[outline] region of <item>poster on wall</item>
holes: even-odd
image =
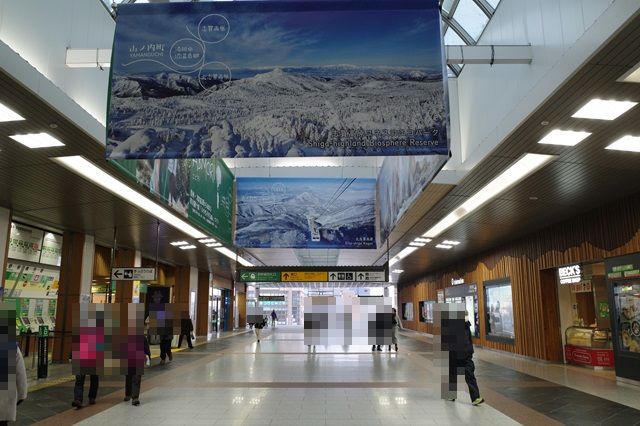
[[[485,325],[487,339],[501,341],[512,342],[515,337],[511,282],[508,280],[499,280],[501,281],[487,282],[484,283],[485,297],[485,314],[486,318]]]
[[[183,160],[169,159],[167,160],[119,160],[111,162],[128,177],[158,197],[169,206],[209,233],[220,241],[228,244],[232,243],[232,228],[233,186],[234,176],[224,162],[219,159],[201,159]]]
[[[391,231],[420,194],[433,179],[448,160],[448,155],[432,155],[428,156],[394,157],[386,157],[378,174],[377,197],[380,214],[380,241],[384,242],[388,237]]]
[[[616,313],[618,321],[618,347],[623,351],[640,353],[640,281],[632,281],[630,282],[616,283],[614,289],[614,294],[616,306]]]
[[[236,246],[244,248],[320,248],[371,249],[376,247],[375,228],[375,179],[337,178],[237,178]]]
[[[432,300],[428,301],[420,301],[419,306],[420,322],[429,323],[433,323],[434,318],[433,315],[433,307],[436,302]]]
[[[412,301],[407,303],[403,303],[402,306],[402,320],[413,321],[413,305]]]
[[[110,102],[107,127],[106,156],[112,159],[243,157],[375,156],[449,154],[447,128],[449,119],[438,3],[418,0],[391,0],[370,2],[283,1],[279,2],[189,2],[182,3],[119,5],[111,66]]]
[[[26,225],[19,224],[12,222],[11,226],[8,253],[8,258],[28,261],[37,263],[40,259],[40,255],[44,233],[43,231]]]
[[[40,257],[39,263],[43,264],[57,266],[61,266],[63,236],[49,232],[47,232],[44,235]]]

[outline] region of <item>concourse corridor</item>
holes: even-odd
[[[280,327],[265,329],[259,345],[251,332],[199,345],[194,350],[175,353],[173,363],[158,367],[156,359],[143,377],[140,407],[123,402],[123,380],[102,380],[96,405],[76,410],[67,409],[42,420],[41,424],[68,424],[105,425],[109,424],[168,425],[196,424],[217,425],[455,425],[467,424],[500,426],[515,424],[640,425],[640,412],[636,409],[551,382],[503,366],[508,361],[480,350],[476,362],[480,389],[487,402],[479,407],[472,406],[462,376],[457,401],[450,402],[439,399],[440,373],[434,362],[432,346],[423,336],[416,333],[403,333],[398,351],[371,352],[368,346],[318,346],[314,348],[304,346],[302,327]],[[72,381],[29,394],[18,424],[28,424],[27,418],[38,400],[53,392],[57,395],[50,403],[69,404],[72,392]],[[615,388],[615,383],[605,373],[599,386]],[[630,388],[637,402],[640,391]]]

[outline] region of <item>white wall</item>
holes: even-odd
[[[67,47],[78,48],[111,48],[115,26],[115,22],[108,12],[98,0],[0,0],[0,40],[65,93],[104,126],[106,115],[109,70],[89,69],[69,69],[65,65]],[[37,93],[41,88],[30,85],[30,89]],[[0,66],[5,67],[5,57],[1,57]],[[21,79],[22,75],[13,73],[14,77]]]
[[[466,65],[458,80],[462,169],[468,171],[503,140],[568,78],[605,42],[640,9],[640,0],[502,0],[478,44],[532,44],[533,63],[529,65]]]

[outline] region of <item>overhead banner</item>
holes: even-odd
[[[240,178],[236,179],[236,229],[235,246],[245,248],[323,248],[372,249],[376,247],[375,230],[375,179],[297,178]]]
[[[377,194],[378,205],[380,213],[380,223],[381,243],[387,239],[392,230],[420,194],[433,179],[448,160],[448,155],[432,155],[430,156],[390,157],[386,157],[378,175]]]
[[[160,198],[165,203],[222,242],[231,244],[232,238],[233,183],[234,176],[223,161],[219,159],[202,159],[182,160],[171,159],[167,160],[146,160],[142,161],[122,160],[111,161],[114,165],[132,179]]]
[[[438,2],[418,0],[372,1],[282,1],[202,2],[119,5],[112,58],[106,151],[107,158],[281,157],[292,156],[380,156],[448,154],[448,104],[446,98],[446,77]]]

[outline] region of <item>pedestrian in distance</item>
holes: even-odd
[[[15,383],[5,383],[5,386],[0,395],[4,396],[0,400],[0,426],[8,425],[8,421],[15,422],[17,414],[17,406],[23,402],[27,397],[27,376],[23,356],[16,342],[8,341],[8,345],[15,347],[15,355],[11,353],[12,349],[6,351],[7,356],[6,360],[8,369],[10,361],[9,356],[15,357]]]
[[[257,340],[258,344],[260,341],[262,330],[267,324],[267,320],[265,316],[262,321],[255,324],[254,325],[254,330]]]
[[[160,335],[160,359],[161,357],[160,365],[164,365],[166,362],[167,357],[170,363],[173,358],[171,350],[171,346],[173,335],[168,334]]]
[[[150,366],[151,358],[151,354],[148,333],[149,335],[149,317],[148,315],[145,319],[144,324],[144,344],[145,360],[145,364],[147,367]]]
[[[395,346],[395,351],[398,352],[398,339],[399,331],[403,328],[402,323],[399,317],[395,308],[392,308],[392,342]],[[389,345],[388,350],[391,351],[391,345]]]
[[[271,312],[272,327],[275,327],[276,325],[277,319],[277,315],[275,309]]]
[[[182,344],[183,338],[185,336],[187,337],[187,341],[189,349],[193,349],[192,338],[192,334],[194,329],[192,321],[190,317],[185,318],[181,319],[181,333],[179,337],[178,344],[178,348],[180,348]]]

